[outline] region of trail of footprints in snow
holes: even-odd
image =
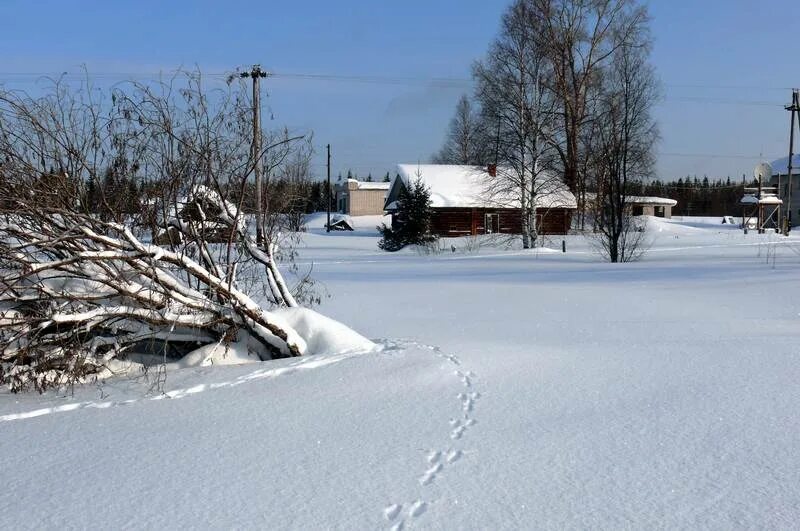
[[[477,423],[472,416],[476,401],[482,396],[478,391],[473,390],[473,383],[476,378],[475,372],[460,370],[461,362],[455,355],[441,353],[439,347],[413,343],[409,346],[416,346],[429,350],[458,368],[453,373],[461,382],[465,390],[456,395],[460,402],[462,414],[460,418],[451,418],[449,422],[450,426],[450,438],[455,441],[461,440],[466,430]],[[452,447],[444,451],[438,450],[430,450],[426,455],[427,468],[418,480],[422,488],[432,484],[445,467],[456,462],[464,455],[463,450]],[[402,517],[405,509],[405,516],[411,519],[416,518],[424,514],[428,507],[428,503],[420,499],[413,502],[404,504],[391,504],[384,508],[383,516],[391,525],[390,530],[399,531],[404,528],[406,520]]]

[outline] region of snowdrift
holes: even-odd
[[[285,308],[274,312],[285,320],[307,342],[307,355],[334,354],[339,354],[374,350],[377,346],[372,342],[343,324],[306,308]]]
[[[338,321],[328,318],[310,309],[297,307],[280,309],[274,312],[282,324],[293,329],[307,345],[306,355],[328,355],[347,354],[373,351],[378,347],[371,341]],[[204,345],[190,352],[178,360],[165,364],[166,370],[170,370],[217,365],[236,365],[250,363],[258,363],[262,361],[251,347],[255,340],[247,332],[241,331],[237,341],[226,344],[221,342]],[[162,363],[162,357],[150,355],[151,356],[133,356],[130,362],[120,362],[114,365],[115,372],[122,371],[131,374],[147,365],[154,365]]]

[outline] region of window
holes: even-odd
[[[661,217],[661,218],[665,217],[665,207],[663,206],[655,206],[654,211],[655,216],[657,217]]]
[[[493,213],[486,213],[485,216],[485,233],[490,234],[499,233],[499,214]]]
[[[639,216],[643,215],[643,206],[639,205],[633,205],[632,208],[632,215],[635,216]]]

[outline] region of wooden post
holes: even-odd
[[[792,105],[785,108],[791,112],[791,118],[789,151],[788,168],[787,166],[788,196],[785,235],[788,235],[791,229],[791,223],[792,211],[791,207],[792,197],[792,161],[794,154],[794,140],[795,118],[796,114],[800,114],[800,99],[798,90],[794,89],[792,97]]]
[[[327,217],[326,232],[330,232],[331,214],[331,206],[332,198],[330,166],[331,160],[330,147],[330,143],[327,146]]]
[[[251,72],[244,72],[239,75],[242,77],[248,77],[252,78],[253,112],[253,136],[252,149],[254,162],[256,217],[256,240],[258,245],[264,245],[264,221],[262,197],[261,154],[260,99],[260,85],[259,80],[266,77],[267,73],[261,70],[260,65],[253,65]]]

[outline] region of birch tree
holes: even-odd
[[[462,95],[457,104],[455,113],[449,124],[446,138],[443,147],[434,157],[434,162],[438,164],[479,165],[486,164],[490,156],[487,138],[487,133],[478,113],[467,95]]]
[[[473,73],[476,83],[476,99],[480,102],[484,128],[493,134],[488,143],[494,151],[494,161],[499,168],[496,176],[488,181],[484,192],[498,202],[511,201],[520,206],[523,246],[528,249],[535,244],[537,232],[535,223],[536,193],[543,183],[540,178],[547,165],[545,135],[552,123],[552,100],[544,89],[544,81],[550,74],[541,45],[536,37],[530,0],[516,0],[503,16],[500,33],[490,47],[486,57],[474,65]]]

